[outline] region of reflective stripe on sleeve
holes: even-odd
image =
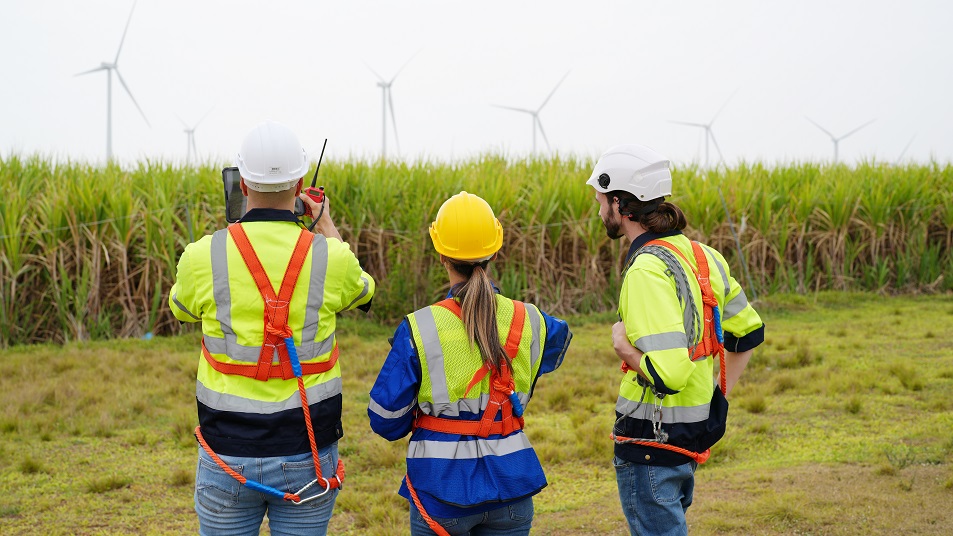
[[[417,402],[413,402],[405,407],[395,411],[391,411],[384,408],[380,405],[372,398],[369,401],[368,409],[380,417],[387,419],[395,419],[403,416],[415,408]]]
[[[432,310],[429,306],[413,314],[418,327],[418,331],[423,345],[428,374],[431,382],[431,395],[433,399],[433,408],[436,415],[448,410],[450,406],[450,402],[446,380],[443,352]]]
[[[524,433],[520,432],[501,439],[477,439],[465,441],[411,441],[408,446],[407,458],[470,459],[481,458],[487,456],[502,456],[523,450],[532,448],[527,437]]]
[[[710,402],[702,405],[689,407],[662,407],[662,422],[666,424],[683,423],[693,423],[707,420],[710,412]],[[654,405],[650,403],[640,403],[620,396],[617,401],[616,408],[617,412],[628,417],[638,419],[653,420]]]
[[[361,293],[345,307],[345,310],[350,309],[353,305],[366,296],[369,290],[369,282],[367,278],[361,275],[361,279],[363,283],[363,289]]]
[[[239,412],[259,414],[271,414],[291,409],[301,409],[301,401],[299,392],[294,388],[293,392],[287,399],[277,402],[267,402],[214,391],[204,386],[200,381],[196,381],[196,397],[198,401],[210,408],[221,411]],[[338,377],[306,389],[309,406],[342,393],[342,379]]]
[[[644,353],[655,352],[674,349],[688,348],[688,343],[686,334],[682,332],[666,332],[657,334],[647,335],[640,338],[633,345]]]
[[[177,294],[173,294],[172,299],[173,303],[178,307],[184,312],[193,318],[197,320],[201,320],[201,318],[193,313],[185,307],[182,303],[177,300]]]
[[[535,375],[537,368],[537,364],[541,356],[540,347],[540,330],[541,318],[536,308],[532,306],[526,306],[525,309],[530,322],[532,339],[531,343],[530,352],[531,363],[530,368],[531,373]]]
[[[748,301],[743,289],[739,289],[739,294],[730,300],[725,306],[724,312],[722,316],[722,322],[729,319],[743,311],[748,305]]]

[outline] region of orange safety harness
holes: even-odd
[[[506,435],[524,428],[523,408],[515,392],[515,386],[510,367],[502,361],[497,371],[485,363],[474,375],[464,392],[464,396],[468,393],[489,374],[491,387],[488,404],[479,421],[458,420],[442,418],[424,414],[417,412],[413,427],[444,433],[474,436],[485,438],[491,435]],[[511,360],[516,358],[522,336],[525,316],[525,304],[513,300],[514,312],[504,349]],[[415,505],[423,518],[434,532],[440,536],[449,536],[446,530],[427,514],[407,474],[405,480],[408,490]],[[434,304],[449,310],[462,320],[461,305],[452,298]],[[503,413],[500,421],[495,420],[498,413]]]
[[[239,375],[263,381],[273,378],[290,379],[296,377],[317,478],[295,493],[287,493],[246,478],[229,467],[209,446],[203,437],[199,425],[195,430],[196,439],[208,455],[228,474],[247,487],[298,504],[311,501],[342,485],[345,476],[343,461],[339,459],[336,474],[330,479],[323,478],[311,418],[303,376],[327,372],[337,363],[338,351],[336,343],[327,362],[301,364],[294,345],[293,333],[288,325],[289,305],[294,289],[312,243],[313,234],[302,229],[282,280],[277,296],[261,263],[240,223],[236,223],[227,228],[257,286],[264,302],[264,339],[257,364],[249,365],[219,362],[213,358],[203,343],[202,348],[204,357],[214,370],[224,374]],[[316,484],[325,487],[323,492],[304,499],[300,495]],[[279,357],[279,364],[273,364],[272,359],[276,351]]]
[[[644,246],[660,246],[672,251],[680,257],[692,270],[701,290],[703,305],[703,315],[704,323],[701,341],[694,347],[694,351],[689,350],[689,359],[696,360],[717,355],[720,361],[719,384],[723,394],[727,391],[726,365],[723,332],[721,324],[721,317],[717,300],[712,289],[709,276],[710,272],[708,262],[701,245],[696,241],[691,242],[697,270],[680,250],[671,243],[660,240],[651,240]],[[617,443],[634,444],[659,448],[688,456],[698,463],[704,463],[710,456],[710,449],[698,453],[665,443],[661,440],[651,441],[636,439],[617,435],[613,432],[610,437]],[[659,423],[654,423],[657,429],[656,435],[663,439],[668,436],[662,432]],[[656,418],[661,419],[661,406],[656,408]],[[622,372],[628,371],[629,367],[623,362]]]

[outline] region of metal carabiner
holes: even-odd
[[[314,495],[305,499],[301,499],[298,501],[290,501],[296,505],[300,505],[311,501],[321,497],[325,495],[329,492],[331,488],[331,484],[329,479],[324,479],[326,483],[326,489],[322,492],[316,495]],[[317,477],[294,494],[300,496],[305,491],[310,488],[318,481]],[[340,485],[340,480],[338,480],[338,481]],[[334,477],[337,478],[337,475]]]

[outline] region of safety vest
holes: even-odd
[[[204,340],[202,346],[203,355],[210,366],[220,374],[241,376],[260,382],[267,382],[273,379],[288,380],[293,378],[297,380],[299,394],[315,467],[316,479],[297,492],[284,492],[248,479],[230,468],[211,448],[202,435],[201,426],[196,427],[195,434],[199,443],[208,454],[224,471],[249,488],[300,504],[316,499],[332,489],[340,487],[344,478],[343,461],[339,459],[336,473],[330,480],[322,477],[317,446],[314,434],[304,377],[328,372],[335,366],[337,359],[337,349],[336,344],[326,361],[302,363],[299,358],[292,330],[288,324],[289,306],[300,274],[312,246],[314,235],[302,228],[277,293],[273,289],[271,282],[245,232],[240,223],[232,225],[227,229],[256,285],[264,304],[263,330],[264,340],[259,350],[257,362],[253,364],[244,364],[217,358],[210,353]],[[326,489],[322,492],[303,499],[301,495],[315,484]],[[272,362],[277,355],[278,363]]]
[[[534,380],[540,368],[545,329],[541,315],[535,307],[497,295],[497,327],[505,350],[511,359],[511,368],[503,364],[499,371],[488,370],[477,347],[470,343],[462,323],[460,306],[455,300],[449,299],[417,311],[407,317],[421,366],[421,384],[417,399],[418,409],[414,424],[415,430],[408,447],[408,474],[405,482],[412,499],[425,519],[430,520],[418,498],[417,487],[450,504],[478,504],[491,500],[511,500],[537,492],[546,483],[541,467],[523,431],[522,409],[528,403]],[[411,483],[412,463],[440,464],[443,474],[456,475],[450,467],[455,463],[469,468],[474,459],[494,462],[483,466],[488,475],[472,479],[480,483],[486,478],[500,486],[514,486],[510,489],[493,491],[504,497],[468,496],[460,490],[429,478],[415,486]],[[419,440],[422,431],[463,436],[456,442]],[[504,478],[494,478],[492,471],[499,470],[497,464],[506,465]],[[519,474],[512,474],[512,466],[504,461],[511,458],[521,467]],[[436,524],[431,523],[431,528],[439,534],[443,534]],[[461,414],[471,414],[477,418],[464,418]],[[467,487],[474,482],[462,482]]]
[[[701,294],[700,338],[696,341],[689,341],[684,337],[688,350],[687,361],[698,361],[717,356],[720,363],[720,377],[719,386],[722,394],[726,391],[726,369],[724,343],[719,305],[711,285],[709,264],[704,251],[699,243],[691,241],[694,264],[672,243],[662,240],[651,240],[639,252],[653,252],[653,246],[663,248],[673,253],[690,268]],[[653,394],[657,399],[651,418],[655,438],[635,438],[623,436],[613,431],[611,438],[618,444],[633,444],[659,448],[687,456],[699,463],[704,463],[710,456],[710,447],[694,451],[668,443],[668,433],[663,430],[665,407],[662,402],[666,395],[655,391],[653,386]],[[668,420],[669,425],[683,421],[691,423],[703,422],[709,430],[702,431],[716,441],[723,434],[724,426],[720,415],[712,414],[714,409],[727,411],[727,404],[722,405],[723,397],[718,392],[709,400],[702,399],[703,404],[695,407],[671,408],[670,414],[679,411],[683,415]],[[620,388],[620,402],[616,410],[624,415],[631,407],[648,410],[650,406],[643,406],[642,398],[649,385],[640,377],[635,377]],[[685,323],[685,333],[691,333],[694,321],[687,298],[690,288],[682,288],[676,277],[680,300],[686,300]],[[643,345],[649,347],[653,344],[672,345],[679,334],[665,333],[657,336],[659,340],[645,341]],[[624,363],[622,369],[628,377],[637,375]],[[669,266],[669,270],[673,272],[677,268]],[[640,386],[642,394],[637,396]],[[651,350],[642,349],[646,354]],[[689,415],[694,411],[697,415]]]

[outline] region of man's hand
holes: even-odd
[[[317,203],[309,196],[302,192],[299,197],[306,205],[310,211],[312,218],[318,218],[313,230],[329,238],[336,238],[343,241],[331,218],[329,197],[325,193],[322,213],[322,204]]]
[[[643,354],[640,350],[632,345],[629,340],[624,323],[620,321],[612,325],[612,338],[614,350],[619,358],[629,366],[629,368],[644,376],[639,365]]]

